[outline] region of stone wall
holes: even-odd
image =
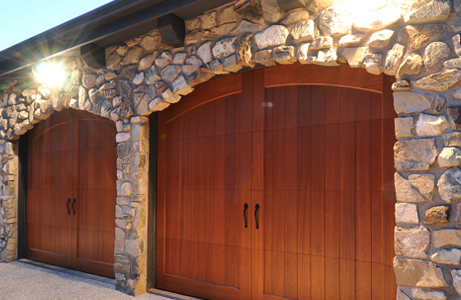
[[[371,74],[385,73],[397,78],[393,87],[395,109],[399,116],[395,121],[396,136],[399,140],[395,146],[395,183],[397,192],[395,242],[396,257],[394,263],[399,288],[398,299],[451,299],[461,296],[461,159],[461,57],[461,0],[419,0],[371,1],[364,7],[341,5],[325,7],[325,1],[310,1],[304,6],[284,13],[274,0],[238,0],[186,21],[185,47],[172,48],[163,44],[156,30],[106,50],[106,69],[90,69],[79,57],[64,60],[68,76],[66,83],[60,89],[53,89],[36,83],[30,73],[3,83],[0,105],[0,145],[2,182],[0,192],[0,259],[8,262],[16,256],[16,212],[17,152],[10,140],[32,128],[35,123],[64,108],[80,109],[112,119],[117,127],[117,191],[115,225],[115,269],[118,289],[130,294],[141,294],[146,288],[147,223],[148,129],[148,115],[179,101],[182,96],[192,92],[195,86],[216,76],[238,72],[244,68],[296,63],[336,66],[347,62],[351,68],[364,68]]]

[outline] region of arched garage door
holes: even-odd
[[[352,70],[345,66],[337,68],[294,65],[270,68],[217,79],[198,87],[192,94],[159,114],[159,138],[157,262],[156,285],[160,288],[209,299],[395,299],[395,281],[392,267],[394,212],[393,172],[394,116],[389,77],[368,75],[364,70]]]

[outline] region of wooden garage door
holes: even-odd
[[[157,287],[208,299],[395,299],[395,281],[392,267],[394,212],[393,170],[394,116],[389,78],[369,75],[363,70],[352,70],[345,66],[334,68],[295,65],[270,68],[213,80],[199,87],[189,96],[159,114],[159,157],[157,257]]]
[[[37,124],[28,135],[28,193],[27,216],[27,258],[110,277],[114,277],[113,264],[115,204],[116,198],[116,146],[115,139],[116,131],[113,122],[84,112],[72,110],[64,110]]]

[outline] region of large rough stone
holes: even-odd
[[[222,10],[219,14],[217,19],[218,23],[218,24],[231,23],[237,21],[237,17],[235,11],[234,6],[231,5],[222,9]]]
[[[127,239],[125,243],[126,253],[127,254],[135,258],[139,256],[143,250],[142,247],[142,243],[140,240],[140,238],[138,238],[133,240],[131,239]]]
[[[316,38],[312,41],[311,46],[310,45],[311,50],[317,50],[328,49],[332,47],[333,43],[333,38],[328,36],[322,36]]]
[[[121,59],[120,55],[116,52],[114,52],[108,56],[106,60],[106,65],[107,69],[111,70],[115,70],[119,68],[120,66]]]
[[[276,61],[281,64],[293,64],[297,59],[294,53],[294,47],[292,46],[280,46],[274,48],[273,53],[275,61]]]
[[[455,69],[451,69],[432,74],[422,78],[413,83],[414,86],[423,89],[437,91],[444,91],[448,89],[458,82],[460,78],[461,74],[459,70]]]
[[[129,50],[128,54],[124,57],[121,63],[121,65],[125,65],[136,64],[140,62],[143,52],[141,48],[139,47],[135,47],[130,50]]]
[[[446,206],[438,206],[428,209],[426,212],[424,220],[424,223],[430,225],[446,225],[448,222],[448,212],[450,208]]]
[[[434,139],[415,139],[411,140],[399,141],[394,145],[394,156],[395,166],[398,171],[425,171],[429,170],[430,166],[434,163],[437,156],[437,148],[436,150]]]
[[[282,20],[281,24],[286,26],[289,25],[302,21],[308,20],[309,18],[309,12],[303,8],[298,8],[300,9],[295,9],[290,11],[288,15]]]
[[[417,208],[417,205],[413,204],[405,203],[396,203],[395,206],[395,215],[396,223],[399,224],[419,224],[419,220]]]
[[[368,42],[371,47],[380,48],[384,48],[388,46],[395,33],[395,31],[389,29],[385,29],[380,31],[379,31],[372,34]]]
[[[238,41],[237,37],[227,37],[218,41],[213,48],[213,53],[214,57],[218,59],[222,59],[230,55],[234,54],[237,50],[238,45]]]
[[[448,287],[447,283],[443,276],[441,269],[437,267],[434,263],[418,259],[394,258],[394,269],[396,276],[396,281],[398,285],[403,286],[427,288],[431,289],[434,288],[441,288]]]
[[[453,49],[457,56],[461,56],[461,38],[459,34],[457,34],[452,37],[452,38],[454,49]]]
[[[338,36],[344,35],[350,32],[352,25],[352,17],[351,13],[343,8],[338,6],[339,7],[329,7],[323,10],[320,15],[319,20],[319,26],[321,31],[323,35],[327,35]]]
[[[293,27],[291,31],[291,34],[297,44],[298,43],[305,42],[313,40],[317,34],[316,30],[316,26],[314,20],[306,20],[308,21],[304,21],[300,22]]]
[[[450,106],[447,111],[449,115],[453,121],[455,125],[455,129],[457,130],[461,129],[461,106]]]
[[[452,14],[448,23],[450,27],[452,27],[455,32],[457,32],[461,31],[461,12],[457,12]]]
[[[171,87],[172,85],[172,88],[173,92],[183,96],[188,94],[193,91],[193,88],[192,88],[184,77],[185,76],[181,75],[173,81]]]
[[[216,18],[216,11],[211,11],[201,16],[202,24],[202,28],[205,29],[210,29],[216,26],[217,25]]]
[[[308,64],[309,62],[309,55],[308,57],[310,47],[310,43],[303,43],[299,45],[296,51],[296,55],[298,59],[298,61],[302,64]],[[270,62],[269,57],[268,57],[264,59],[266,60],[264,61]]]
[[[398,202],[405,202],[416,203],[425,202],[426,200],[418,191],[418,190],[413,187],[409,181],[404,178],[398,173],[396,172],[394,177],[396,192],[396,198]]]
[[[389,26],[397,22],[401,19],[401,15],[399,10],[392,8],[383,7],[384,8],[366,13],[355,19],[353,25],[357,30],[363,32],[367,32],[371,30],[379,30]]]
[[[393,91],[408,91],[412,88],[407,80],[399,80],[394,83],[393,83],[391,88],[392,88]]]
[[[182,67],[183,74],[187,76],[189,76],[193,73],[197,71],[199,67],[201,67],[203,63],[202,62],[197,56],[193,55],[186,59],[185,63]]]
[[[391,50],[388,53],[386,57],[384,69],[385,74],[393,76],[396,74],[397,69],[399,66],[405,50],[405,46],[399,44],[395,44]]]
[[[455,147],[445,147],[440,154],[438,158],[438,163],[440,167],[447,168],[455,167],[460,165],[461,163],[461,150]]]
[[[428,3],[433,0],[395,0],[395,2],[399,5],[402,10],[407,11],[413,11]]]
[[[328,50],[312,51],[311,50],[308,60],[311,63],[324,66],[337,66],[340,64],[337,62],[337,58],[338,59],[336,51],[331,49],[326,49]]]
[[[397,113],[400,114],[404,113],[406,114],[416,112],[420,112],[430,108],[434,100],[434,96],[417,93],[409,92],[393,92],[394,100],[394,107]]]
[[[410,75],[414,75],[419,74],[423,65],[423,62],[421,56],[417,54],[409,54],[411,55],[406,55],[401,65],[398,70],[396,75],[400,78],[406,74]]]
[[[163,80],[169,82],[170,82],[177,78],[181,71],[181,66],[173,65],[169,65],[160,71],[160,75]]]
[[[262,0],[260,1],[263,15],[263,18],[267,21],[273,23],[278,22],[283,16],[283,11],[279,8],[277,0]]]
[[[357,34],[352,34],[341,37],[338,44],[339,47],[352,47],[359,46],[365,36],[364,34],[359,33]]]
[[[364,59],[363,63],[365,67],[367,72],[374,75],[378,75],[382,73],[383,69],[382,62],[382,55],[380,54],[367,54]]]
[[[444,143],[445,147],[456,147],[461,148],[461,132],[450,132],[452,133],[447,133],[443,135]]]
[[[435,185],[435,176],[432,174],[413,174],[409,175],[408,179],[411,185],[419,191],[421,195],[423,195],[426,199],[431,200],[432,196],[433,197]]]
[[[213,60],[213,57],[211,51],[211,42],[206,42],[197,49],[197,54],[203,62],[205,65]]]
[[[351,68],[359,68],[363,66],[363,62],[366,56],[368,51],[368,47],[358,47],[356,48],[347,48],[342,51],[341,55],[346,59],[348,63]]]
[[[441,42],[433,42],[426,47],[424,54],[424,64],[428,67],[430,67],[437,63],[440,60],[444,58],[449,56],[451,51],[447,45],[445,43]]]
[[[159,67],[159,68],[163,68],[167,66],[172,61],[172,57],[173,58],[171,53],[167,51],[166,51],[162,53],[161,53],[155,61],[155,65]]]
[[[444,61],[443,66],[447,69],[460,69],[461,67],[461,58],[454,58],[456,59],[452,59]]]
[[[446,297],[444,292],[440,291],[429,291],[416,288],[417,289],[412,289],[412,297],[413,295],[414,299],[428,300],[446,300]]]
[[[237,27],[233,30],[232,30],[231,34],[233,34],[237,35],[242,33],[251,32],[256,32],[260,31],[261,27],[261,25],[256,23],[251,22],[246,20],[242,20]]]
[[[145,80],[148,85],[149,85],[153,84],[161,79],[160,75],[159,75],[155,66],[152,66],[151,68],[146,71],[145,76]]]
[[[446,0],[434,0],[417,9],[417,10],[413,11],[405,16],[404,19],[407,24],[418,24],[433,23],[441,21],[447,19],[450,13],[451,7],[451,2]]]
[[[435,231],[432,232],[433,242],[434,247],[438,248],[451,247],[461,247],[461,230],[457,229],[445,229],[441,230]]]
[[[125,245],[125,235],[126,237],[125,231],[120,228],[116,228],[115,231],[115,247],[114,252],[117,253],[124,253]]]
[[[442,23],[438,23],[436,24],[422,25],[418,26],[414,26],[408,25],[401,29],[398,34],[398,39],[401,43],[409,46],[411,50],[418,50],[426,46],[430,43],[438,38],[442,34],[445,29],[446,25]]]
[[[450,127],[449,123],[445,116],[436,116],[425,114],[420,114],[418,121],[416,123],[416,132],[418,136],[423,137],[438,136],[442,135],[444,131]]]
[[[157,53],[155,52],[156,53],[149,54],[142,58],[140,61],[138,68],[139,71],[146,70],[150,68],[153,64],[157,57]]]
[[[405,294],[401,289],[398,289],[397,294],[397,300],[413,300]]]
[[[235,22],[233,23],[229,23],[220,25],[211,29],[211,34],[218,36],[224,36],[228,34],[235,26],[236,23]]]
[[[223,66],[224,70],[227,72],[237,72],[242,69],[242,66],[239,55],[238,54],[234,54],[224,59]]]
[[[274,25],[267,28],[259,33],[255,34],[254,39],[256,44],[259,49],[264,49],[268,47],[272,47],[277,46],[284,44],[289,34],[288,30],[285,26],[279,25]]]
[[[396,138],[401,139],[408,138],[412,138],[413,136],[412,130],[415,128],[414,124],[413,117],[405,117],[401,118],[395,118],[395,132]]]
[[[152,36],[146,35],[148,36],[143,37],[140,42],[139,45],[143,48],[148,51],[151,51],[157,49],[161,44],[161,39],[160,35]]]
[[[461,249],[455,249],[443,249],[438,251],[431,256],[431,260],[437,263],[446,264],[450,264],[457,265],[461,264]]]
[[[96,87],[96,74],[90,74],[86,73],[83,75],[82,82],[83,86],[88,89],[93,88],[95,85]],[[15,94],[10,94],[13,95]],[[13,104],[15,103],[10,103]]]
[[[424,227],[421,226],[417,228],[407,228],[395,227],[394,240],[395,251],[396,255],[414,258],[420,258],[424,259],[428,257],[426,252],[429,248],[430,240],[430,232]]]
[[[440,178],[437,185],[440,197],[447,202],[455,202],[461,200],[461,169],[457,168],[452,168],[445,171]]]
[[[173,57],[173,59],[171,63],[176,65],[180,65],[184,64],[185,61],[187,57],[187,53],[181,52],[177,52]],[[210,42],[207,43],[203,44],[205,45],[208,44],[209,46]]]

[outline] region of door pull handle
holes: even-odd
[[[254,216],[255,214],[256,229],[259,229],[258,219],[257,217],[257,213],[260,208],[260,206],[261,205],[257,204],[255,206],[255,211]]]
[[[244,217],[244,223],[246,229],[248,227],[247,222],[246,211],[248,208],[249,207],[247,203],[244,204],[244,209],[243,213]]]
[[[70,212],[69,203],[71,202],[71,198],[68,198],[67,205],[66,203],[68,214],[68,215],[72,214]]]
[[[76,202],[76,198],[74,198],[72,204],[72,208],[74,216],[76,214],[74,205]]]

